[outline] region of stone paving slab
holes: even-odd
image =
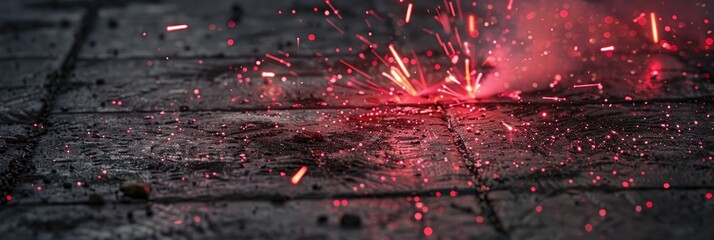
[[[501,106],[497,105],[483,106],[477,105],[452,107],[448,110],[450,126],[458,135],[478,177],[486,186],[501,189],[521,189],[525,191],[547,191],[574,188],[647,188],[662,189],[666,183],[673,187],[714,186],[711,176],[712,139],[707,136],[712,132],[711,101],[684,103],[643,103],[571,106],[563,105],[525,105]]]
[[[33,6],[22,1],[4,1],[0,6],[0,40],[3,44],[0,50],[3,59],[22,58],[41,58],[56,59],[64,57],[69,51],[74,41],[74,37],[80,24],[83,11],[72,9],[65,9],[59,10],[44,8]]]
[[[134,114],[98,114],[82,115],[72,114],[54,115],[50,121],[54,123],[53,128],[38,141],[41,146],[32,161],[33,169],[18,188],[16,202],[87,202],[91,193],[99,193],[107,199],[121,199],[123,195],[116,195],[118,184],[125,180],[140,179],[152,184],[152,198],[184,199],[237,197],[242,198],[272,200],[334,196],[381,196],[454,190],[472,192],[472,176],[468,171],[438,110],[426,108],[403,108],[399,109],[354,110],[300,110],[245,113],[218,112]],[[308,172],[298,185],[291,184],[291,178],[302,166],[307,166]]]
[[[658,238],[667,239],[712,239],[713,233],[707,230],[714,220],[711,213],[714,209],[714,202],[711,198],[712,189],[700,189],[702,190],[634,191],[611,192],[593,191],[567,191],[556,194],[545,194],[508,191],[509,190],[489,192],[488,197],[501,222],[508,231],[511,239],[604,239],[619,238],[642,239]]]
[[[0,184],[3,188],[1,194],[8,189],[3,189],[16,183],[9,182],[21,172],[18,171],[19,163],[29,158],[33,151],[28,146],[30,144],[30,138],[36,134],[33,128],[29,125],[8,124],[0,125],[0,174],[3,174],[0,178],[1,183]]]
[[[0,123],[9,124],[30,124],[34,123],[42,110],[44,105],[43,99],[46,92],[41,88],[34,87],[30,88],[0,89],[0,102],[3,102],[0,106]]]
[[[3,73],[0,77],[0,89],[14,89],[24,87],[31,87],[35,88],[42,87],[48,75],[50,75],[55,68],[56,61],[52,59],[29,59],[25,60],[0,60],[0,69]]]
[[[127,204],[77,205],[13,206],[0,212],[0,217],[6,220],[0,228],[0,233],[12,239],[28,238],[39,239],[71,238],[76,239],[222,239],[230,238],[251,239],[366,239],[404,238],[415,239],[424,237],[424,230],[427,226],[433,229],[432,237],[458,239],[499,238],[487,222],[475,222],[480,213],[473,196],[460,197],[423,198],[418,201],[405,197],[378,199],[334,199],[290,201],[279,205],[262,201],[227,201]],[[415,213],[423,213],[422,219],[415,220]],[[65,212],[73,212],[72,216],[66,216]]]

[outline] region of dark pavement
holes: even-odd
[[[0,239],[573,239],[714,239],[714,162],[713,84],[710,75],[714,62],[707,51],[687,56],[638,52],[630,59],[657,58],[668,66],[648,85],[638,81],[631,70],[642,68],[642,62],[617,59],[592,64],[574,73],[588,79],[594,69],[600,69],[604,90],[572,90],[566,82],[553,90],[522,93],[520,102],[509,98],[490,98],[468,103],[412,99],[368,93],[332,79],[348,70],[339,60],[360,63],[362,42],[352,35],[337,32],[312,8],[329,9],[323,1],[141,1],[30,0],[0,2],[0,222]],[[401,41],[404,46],[418,45],[428,37],[402,38],[423,30],[396,27],[391,21],[397,1],[334,1],[344,18],[339,25],[347,32],[371,32],[375,42]],[[289,57],[290,69],[265,56],[297,48],[296,36],[302,36],[300,54]],[[368,28],[362,23],[366,12],[371,10],[388,20]],[[166,25],[188,24],[186,31],[166,32]],[[290,180],[304,165],[308,170],[296,185]],[[543,100],[541,96],[568,96],[568,101]],[[275,72],[276,77],[260,77],[263,71]],[[319,39],[311,43],[306,37],[313,32]],[[413,18],[433,18],[425,13]],[[260,70],[252,70],[261,61]]]

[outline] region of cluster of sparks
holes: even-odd
[[[406,57],[396,42],[379,43],[372,32],[354,34],[355,38],[364,44],[359,55],[360,59],[367,61],[367,55],[371,54],[374,60],[372,65],[355,63],[353,59],[338,59],[340,64],[346,67],[346,74],[353,74],[352,81],[347,82],[348,87],[357,88],[360,92],[371,91],[390,96],[405,94],[414,97],[419,97],[462,100],[479,98],[482,84],[488,73],[488,66],[496,64],[490,50],[484,44],[479,27],[488,27],[494,21],[485,16],[478,17],[472,10],[465,10],[460,0],[445,0],[427,8],[418,8],[415,3],[399,0],[399,5],[403,6],[404,12],[390,13],[401,26],[423,24],[415,21],[415,14],[434,16],[427,21],[435,20],[442,29],[430,29],[422,26],[422,32],[432,36],[436,44],[430,49],[437,49],[444,54],[435,54],[430,50],[419,49],[413,50]],[[657,14],[653,12],[642,12],[631,22],[643,25],[649,25],[649,29],[642,28],[638,31],[650,31],[651,44],[668,49],[676,46],[661,40]],[[342,15],[339,9],[329,0],[325,0],[324,13],[326,23],[340,34],[348,34],[340,25],[351,24]],[[265,60],[274,62],[288,69],[293,66],[289,61],[290,53],[281,50],[278,54],[265,53]],[[371,30],[375,21],[384,23],[388,20],[373,10],[366,10],[364,24]],[[434,79],[426,76],[427,70],[422,63],[425,58],[435,65],[434,70],[441,73],[441,77]],[[571,85],[570,89],[590,88],[603,90],[603,83],[582,83]],[[516,1],[508,0],[505,10],[505,20],[511,19],[510,12],[517,9]],[[187,24],[166,25],[167,33],[189,29]],[[291,179],[292,184],[298,184],[303,175],[308,171],[304,165]],[[599,51],[611,55],[618,49],[613,45],[599,46]],[[274,78],[279,75],[272,71],[261,71],[260,78]],[[541,96],[542,100],[567,101],[567,97],[551,96]],[[519,100],[521,91],[513,91],[500,94]],[[293,55],[300,55],[300,37],[295,37],[297,45]],[[556,10],[563,19],[569,15],[567,10]],[[307,35],[308,41],[315,41],[317,37],[313,32]],[[709,37],[705,42],[707,50],[714,42]],[[514,127],[506,123],[501,123],[507,130],[512,131]],[[535,13],[529,12],[527,18],[533,20]],[[229,39],[227,43],[231,46],[235,43],[233,39]],[[470,5],[474,7],[481,3],[474,1]],[[314,7],[315,12],[320,13],[319,7]],[[492,10],[493,6],[488,3],[488,10]],[[290,75],[297,76],[296,72],[290,71]],[[322,52],[315,55],[322,58]],[[506,42],[505,36],[500,41]],[[559,79],[550,85],[557,84]],[[495,43],[494,39],[486,39]],[[370,66],[369,70],[363,67]],[[440,59],[428,59],[432,57]]]
[[[478,28],[495,24],[492,16],[479,16],[472,10],[465,10],[462,1],[446,0],[428,8],[418,7],[413,3],[402,0],[397,3],[403,6],[404,12],[391,13],[400,26],[415,25],[419,28],[424,14],[434,16],[427,21],[436,21],[441,28],[437,29],[421,28],[422,32],[433,37],[435,45],[409,51],[406,55],[396,42],[379,43],[372,32],[354,34],[355,39],[364,44],[359,56],[362,61],[368,61],[371,53],[373,64],[361,64],[353,59],[339,59],[339,63],[346,67],[346,74],[355,74],[345,85],[363,91],[372,91],[389,96],[405,94],[414,97],[423,97],[436,100],[447,99],[465,100],[487,97],[492,93],[481,94],[484,81],[494,82],[489,75],[489,69],[499,64],[486,43],[500,41],[504,42],[517,41],[506,39],[505,34],[501,39],[485,38]],[[656,23],[660,20],[655,12],[642,13],[632,21],[643,26],[643,21],[651,27],[641,27],[638,31],[645,32],[652,37],[651,44],[666,49],[677,47],[660,39],[660,26]],[[340,34],[348,34],[340,25],[352,24],[341,15],[340,10],[328,0],[325,0],[325,21]],[[373,27],[374,22],[384,22],[389,21],[373,10],[366,10],[364,22],[368,29]],[[291,56],[289,52],[280,51],[280,55],[265,54],[266,59],[290,68],[291,64],[285,59]],[[587,88],[603,89],[602,83],[571,84],[570,89]],[[505,21],[511,19],[511,12],[517,9],[517,1],[509,0],[505,10]],[[605,45],[599,47],[600,52],[606,53],[610,57],[618,50],[615,45]],[[433,70],[439,73],[437,77],[427,77],[427,72],[434,72],[421,61],[436,62]],[[504,92],[499,96],[506,96],[519,100],[520,89],[510,92]],[[263,71],[261,77],[272,78],[277,75],[271,71]],[[559,10],[559,15],[565,19],[570,15],[567,10]],[[544,96],[543,99],[564,100],[564,97]],[[300,37],[296,37],[298,56],[300,49]],[[317,37],[311,33],[307,40],[314,41]],[[426,49],[439,49],[440,54],[435,54],[432,50],[424,51]],[[529,12],[527,18],[534,19],[535,13]],[[559,83],[557,79],[550,84],[551,88]],[[475,8],[479,3],[474,1],[470,5]],[[488,10],[492,10],[493,6],[488,3]],[[417,13],[421,18],[415,20]],[[317,57],[324,56],[318,52]],[[317,6],[315,12],[320,13]],[[568,75],[564,72],[558,75]],[[169,26],[176,30],[176,26]],[[505,28],[505,32],[512,31]]]

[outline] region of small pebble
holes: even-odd
[[[148,199],[150,194],[150,187],[149,183],[137,180],[128,180],[121,183],[120,187],[120,191],[126,195],[133,198],[142,199]]]

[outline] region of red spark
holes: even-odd
[[[339,33],[344,34],[344,31],[340,28],[334,23],[329,19],[326,19],[326,20],[328,23],[329,24],[339,32]],[[310,34],[313,36],[311,40],[312,42],[314,39],[314,35]]]
[[[509,131],[513,131],[513,127],[502,121],[502,125],[504,125],[508,130]],[[534,190],[534,188],[531,189]]]
[[[593,229],[593,228],[592,224],[587,224],[585,225],[585,229],[587,232],[591,232]]]
[[[395,59],[399,65],[406,77],[410,77],[410,74],[406,67],[401,58],[396,51],[393,44],[391,44],[390,43],[389,48]]]
[[[572,86],[575,88],[584,88],[593,87],[602,88],[602,85],[599,83],[595,83],[597,84],[582,84]]]
[[[280,63],[283,64],[288,67],[291,67],[291,64],[288,62],[284,60],[274,56],[268,53],[266,53],[266,57],[267,57]]]
[[[509,2],[507,6],[507,10],[511,10],[513,5],[514,0],[509,0]]]
[[[425,227],[423,231],[426,236],[431,236],[433,233],[433,229],[430,227]]]
[[[373,78],[370,75],[363,71],[357,68],[352,65],[341,59],[339,61],[343,64],[367,78],[371,80]]]
[[[600,49],[600,51],[605,52],[613,51],[615,50],[614,46],[607,46],[609,47],[604,47]]]
[[[542,97],[542,99],[547,100],[562,101],[566,100],[566,98],[554,97],[544,97],[546,96]]]
[[[475,15],[472,14],[468,16],[468,27],[469,35],[473,38],[475,38],[479,36],[479,33],[476,27],[476,19]]]
[[[652,30],[654,44],[659,42],[658,30],[656,22],[656,16],[654,12],[653,11],[650,15],[651,24]]]
[[[181,30],[187,29],[188,27],[189,26],[185,24],[182,24],[178,25],[170,25],[166,27],[166,31],[169,32]]]
[[[409,23],[411,18],[412,11],[413,5],[414,4],[410,3],[409,2],[406,15],[405,20],[406,23]]]
[[[301,179],[307,171],[308,170],[306,166],[302,166],[298,171],[291,179],[291,183],[296,185],[297,184],[298,184]]]

